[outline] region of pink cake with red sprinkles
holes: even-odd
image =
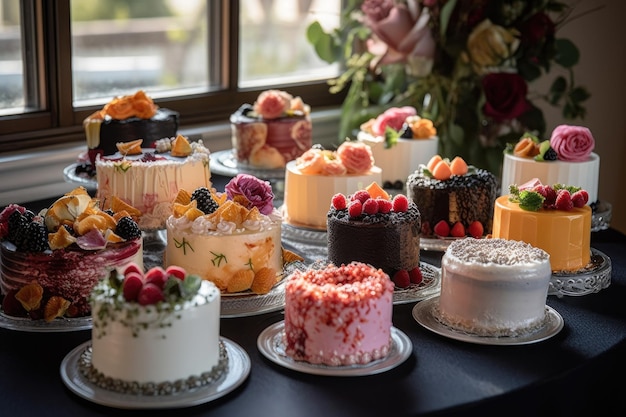
[[[284,338],[286,354],[294,359],[311,363],[335,366],[365,364],[384,357],[388,354],[391,344],[391,334],[393,306],[392,302],[394,285],[387,274],[381,270],[360,262],[353,262],[346,265],[337,266],[330,264],[322,268],[310,268],[304,271],[296,270],[287,279],[285,290],[285,331]]]

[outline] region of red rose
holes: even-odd
[[[554,36],[555,32],[555,25],[548,15],[544,13],[536,13],[523,23],[520,28],[521,36],[521,40],[523,44],[531,46],[537,45]]]
[[[512,73],[491,73],[484,76],[482,82],[486,101],[483,107],[483,113],[498,122],[517,118],[529,110],[531,106],[526,97],[527,93],[527,85],[524,79],[520,75]]]

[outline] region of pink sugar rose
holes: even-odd
[[[239,202],[243,201],[242,196],[248,203],[246,208],[251,209],[256,206],[261,213],[267,215],[271,213],[274,209],[273,204],[274,195],[270,184],[266,181],[261,180],[254,176],[247,174],[239,174],[229,181],[225,188],[228,198]]]
[[[407,117],[417,115],[417,112],[415,108],[411,106],[404,106],[402,107],[393,107],[388,109],[376,118],[371,127],[373,134],[377,136],[383,136],[387,126],[397,131],[400,131]]]
[[[577,162],[586,161],[589,157],[595,146],[595,142],[590,130],[586,127],[567,125],[559,125],[553,130],[549,145],[556,151],[559,160]]]
[[[286,92],[279,90],[266,90],[259,95],[253,107],[255,112],[262,117],[266,119],[274,119],[283,116],[291,107],[292,95]]]
[[[369,146],[361,142],[345,141],[337,149],[336,154],[346,168],[348,174],[361,174],[370,170],[374,164],[374,159],[371,150]]]

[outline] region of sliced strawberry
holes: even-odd
[[[411,283],[409,273],[405,270],[400,270],[395,273],[392,279],[396,287],[403,288],[407,288],[410,284]]]
[[[437,235],[441,237],[448,237],[450,233],[450,226],[449,226],[447,221],[443,220],[441,220],[433,227],[433,232]]]
[[[162,289],[153,283],[145,283],[141,289],[138,295],[137,300],[141,305],[152,305],[164,300],[164,295]]]
[[[484,232],[484,229],[482,224],[480,221],[476,220],[471,223],[468,227],[467,231],[469,235],[475,238],[479,238],[483,236]]]
[[[453,226],[451,230],[450,231],[450,235],[454,237],[462,237],[466,236],[466,233],[465,228],[461,222],[457,221]]]
[[[164,288],[163,287],[168,277],[165,271],[162,267],[156,266],[147,271],[144,277],[145,283],[152,283],[156,285],[160,288]]]
[[[123,284],[123,296],[126,301],[136,301],[139,293],[144,284],[143,275],[142,275],[134,271],[127,274],[124,279]]]
[[[166,268],[165,272],[167,276],[173,276],[181,280],[184,280],[186,275],[186,270],[183,268],[179,266],[175,265],[171,265]]]
[[[409,271],[409,275],[410,281],[413,284],[419,284],[421,283],[423,279],[423,275],[421,270],[419,267],[415,267]]]

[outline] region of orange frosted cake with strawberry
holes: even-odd
[[[165,257],[165,266],[177,265],[202,278],[213,282],[224,293],[250,292],[260,294],[268,293],[271,289],[283,276],[283,254],[281,242],[281,232],[282,218],[279,212],[273,205],[274,194],[269,183],[247,174],[239,174],[228,182],[223,193],[202,187],[189,192],[182,190],[174,204],[173,213],[166,222],[167,242]]]
[[[312,146],[312,125],[310,117],[310,106],[305,104],[300,97],[294,97],[290,93],[279,90],[266,90],[260,94],[253,104],[245,104],[229,117],[232,131],[232,146],[237,163],[249,168],[264,169],[280,169],[285,167],[286,163],[295,159]]]
[[[497,181],[495,176],[487,170],[477,168],[466,163],[462,158],[457,156],[451,160],[436,155],[431,158],[427,165],[420,165],[417,170],[408,177],[407,184],[407,197],[416,204],[421,214],[422,226],[421,236],[425,238],[450,237],[462,237],[467,236],[480,237],[491,233],[494,203],[497,196]]]
[[[372,183],[368,187],[361,189],[350,195],[336,194],[331,200],[328,212],[327,244],[328,248],[328,261],[337,265],[348,264],[353,261],[363,262],[381,269],[392,278],[397,287],[406,289],[411,283],[419,284],[423,278],[419,267],[420,255],[420,213],[416,205],[403,194],[399,194],[392,197],[376,183]]]
[[[157,140],[165,138],[173,139],[176,135],[179,125],[179,113],[173,110],[161,108],[143,91],[139,90],[134,94],[116,97],[105,105],[99,110],[90,115],[82,122],[86,136],[89,164],[83,168],[95,174],[95,160],[97,155],[109,155],[116,152],[116,143],[122,140],[128,141],[142,139],[145,147],[151,148]]]
[[[542,140],[531,134],[524,134],[516,144],[507,146],[503,156],[502,181],[506,186],[502,187],[501,195],[508,194],[507,186],[511,184],[519,185],[537,177],[544,184],[575,184],[588,192],[589,197],[588,204],[593,206],[598,200],[598,195],[600,160],[599,155],[593,152],[595,141],[591,132],[587,127],[567,125],[559,125],[553,131],[549,140]]]
[[[436,129],[431,120],[419,116],[415,108],[411,106],[389,108],[375,118],[369,120],[360,126],[360,130],[357,135],[357,139],[371,147],[376,165],[382,169],[382,184],[384,188],[403,190],[408,176],[421,164],[426,164],[430,158],[438,153],[438,146],[439,142]]]
[[[296,360],[333,366],[364,364],[383,358],[388,355],[392,342],[391,333],[393,306],[392,302],[394,285],[382,270],[363,263],[354,262],[340,266],[330,265],[320,269],[311,268],[305,271],[297,270],[287,278],[285,290],[284,339],[286,354]]]
[[[307,150],[303,155],[287,164],[285,176],[285,184],[283,214],[285,222],[294,226],[325,230],[327,214],[332,196],[337,193],[350,194],[374,182],[381,183],[381,170],[376,166],[370,148],[363,144],[356,142],[343,142],[336,151],[326,150],[317,145]]]
[[[166,139],[157,141],[155,149],[142,148],[142,140],[118,143],[118,153],[98,158],[96,162],[97,182],[97,194],[105,209],[109,207],[111,196],[116,196],[137,209],[141,214],[138,221],[141,230],[163,229],[172,209],[172,203],[180,189],[192,189],[211,186],[211,175],[209,167],[210,152],[201,141],[191,142],[184,136],[179,135],[172,140]]]
[[[510,194],[498,197],[495,204],[493,230],[493,237],[523,241],[542,249],[550,254],[550,263],[553,271],[576,271],[588,265],[591,259],[591,251],[590,247],[592,211],[588,204],[588,195],[586,191],[577,187],[558,185],[543,185],[537,178],[519,186],[510,186]]]
[[[0,214],[0,288],[3,299],[2,306],[5,315],[45,320],[50,322],[60,317],[76,317],[89,315],[90,309],[88,297],[95,284],[112,270],[123,267],[132,262],[142,265],[143,257],[141,233],[135,221],[123,205],[116,206],[112,212],[106,212],[100,209],[97,201],[90,196],[84,188],[79,187],[56,200],[49,208],[36,213],[16,204],[9,205]]]
[[[174,395],[213,383],[228,369],[228,356],[220,339],[220,292],[213,284],[185,271],[179,267],[155,267],[144,273],[139,266],[131,264],[123,271],[116,271],[96,285],[91,296],[93,323],[91,335],[91,344],[82,354],[78,362],[80,372],[94,384],[104,389],[124,394],[143,395],[152,397],[162,395]]]

